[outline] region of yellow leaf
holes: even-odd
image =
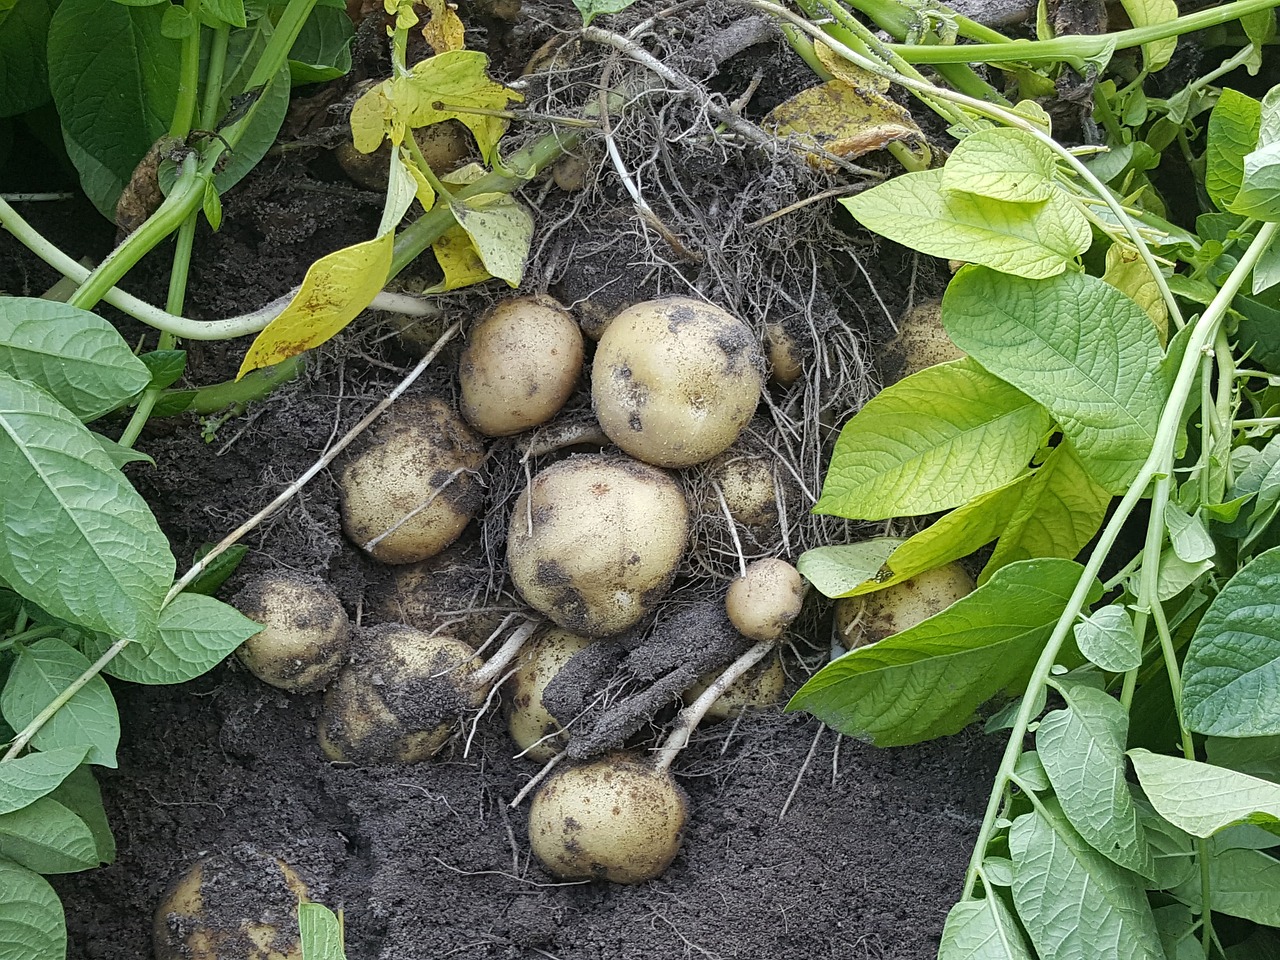
[[[392,262],[394,233],[386,232],[377,238],[336,251],[316,261],[309,269],[298,292],[280,315],[261,331],[249,349],[237,375],[237,379],[256,369],[273,365],[325,342],[339,332],[370,304],[386,282]]]
[[[456,7],[445,0],[427,0],[427,4],[432,16],[422,30],[422,36],[437,54],[464,48],[464,26],[456,11]]]
[[[489,193],[477,195],[466,200],[450,202],[450,207],[459,225],[468,235],[486,270],[493,276],[504,280],[513,288],[519,286],[533,234],[534,220],[530,213],[508,194]]]
[[[433,252],[444,274],[444,281],[424,291],[428,293],[441,293],[482,282],[491,278],[466,231],[459,226],[454,226],[445,232],[433,246]]]
[[[898,104],[872,89],[856,87],[842,80],[833,80],[803,91],[775,108],[766,118],[765,126],[781,137],[792,136],[819,146],[832,154],[854,158],[885,147],[895,141],[905,142],[909,146],[923,144],[923,135],[908,112]]]
[[[400,30],[410,29],[418,23],[419,19],[413,9],[415,0],[384,0],[384,9],[387,14],[396,17],[395,29]]]
[[[474,111],[504,111],[509,102],[523,100],[520,94],[490,79],[486,73],[488,58],[478,51],[452,50],[424,60],[412,66],[409,76],[393,78],[382,83],[396,119],[416,128],[455,118],[471,129],[485,162],[490,162],[499,139],[508,127],[504,118]]]
[[[402,147],[392,147],[388,177],[388,184],[383,214],[377,232],[379,236],[395,229],[404,217],[416,196],[420,196],[420,176],[415,166],[402,156]],[[431,195],[431,203],[435,200],[429,184],[425,187]]]
[[[817,58],[835,79],[841,80],[855,87],[867,88],[882,93],[889,89],[890,81],[886,78],[870,72],[842,58],[829,47],[820,41],[813,44]]]
[[[1168,340],[1168,309],[1161,293],[1148,267],[1136,250],[1115,243],[1107,250],[1105,271],[1102,279],[1131,298],[1148,314],[1160,335],[1162,344]]]
[[[354,146],[359,152],[367,154],[377,150],[387,133],[393,119],[392,107],[386,96],[385,83],[381,83],[369,90],[356,101],[351,110],[350,119]]]
[[[405,168],[412,177],[414,183],[416,196],[425,212],[431,210],[435,203],[436,197],[434,189],[416,164],[406,163]]]

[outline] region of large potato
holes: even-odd
[[[547,422],[561,409],[572,393],[581,374],[584,356],[583,337],[576,323],[559,304],[547,297],[529,296],[502,301],[471,329],[459,366],[460,413],[478,432],[495,437],[513,435]]]
[[[350,629],[350,622],[338,598],[321,578],[280,570],[267,572],[251,580],[231,602],[241,613],[263,625],[263,630],[246,640],[237,650],[237,656],[255,676],[269,684],[294,693],[309,693],[322,689],[335,677],[346,660]]]
[[[956,601],[974,591],[974,581],[959,563],[949,563],[884,589],[867,594],[837,600],[835,606],[836,629],[841,643],[848,649],[868,645],[905,630],[943,611]]]
[[[571,457],[540,472],[518,498],[512,516],[508,540],[508,562],[513,582],[527,603],[570,632],[591,637],[615,635],[635,625],[658,603],[671,584],[689,536],[689,514],[682,491],[671,476],[660,470],[625,458],[592,455]]]
[[[612,441],[629,454],[656,466],[683,467],[702,462],[729,448],[753,414],[763,389],[762,364],[755,336],[746,324],[720,308],[690,298],[674,297],[638,304],[621,312],[602,334],[592,367],[592,403],[601,426]]]
[[[445,402],[432,396],[400,399],[374,428],[367,446],[347,462],[339,478],[343,527],[349,538],[376,559],[388,563],[407,563],[432,557],[455,541],[482,504],[482,494],[475,474],[484,460],[484,448],[480,440]]]

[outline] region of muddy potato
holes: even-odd
[[[157,909],[153,924],[153,946],[156,960],[286,960],[303,960],[297,921],[298,904],[309,900],[309,890],[297,872],[282,860],[242,845],[225,854],[212,855],[196,862],[171,885]]]
[[[745,575],[734,580],[728,588],[725,604],[729,620],[737,631],[748,638],[759,641],[773,641],[779,639],[801,611],[804,597],[804,582],[794,566],[781,559],[769,558],[748,564]]]
[[[904,315],[899,321],[899,334],[887,345],[886,354],[892,362],[895,358],[902,368],[901,378],[907,377],[936,364],[961,358],[966,355],[951,340],[944,330],[941,317],[941,302],[935,299],[923,302]]]
[[[718,487],[730,514],[737,523],[759,533],[777,532],[779,526],[778,497],[779,493],[775,478],[773,461],[764,457],[738,451],[736,447],[710,461],[703,467],[705,477]],[[703,508],[707,513],[720,514],[721,510],[714,486]]]
[[[353,647],[352,661],[326,690],[317,733],[322,752],[331,760],[363,763],[420,762],[436,754],[450,738],[461,715],[481,706],[488,689],[467,682],[471,673],[483,664],[470,646],[448,635],[432,635],[406,626],[393,624],[360,631]]]
[[[560,410],[571,395],[581,375],[584,356],[583,335],[575,322],[559,304],[547,297],[527,296],[502,301],[472,328],[459,365],[460,413],[478,432],[495,437],[514,435],[547,422]]]
[[[761,361],[753,333],[745,323],[720,308],[690,298],[672,297],[634,305],[616,316],[601,336],[592,367],[592,404],[603,430],[615,444],[632,456],[660,467],[685,467],[705,461],[729,448],[755,411],[762,391]]]
[[[271,571],[253,578],[231,602],[243,615],[263,625],[263,630],[242,643],[236,655],[255,676],[269,684],[294,693],[310,693],[321,689],[333,679],[346,661],[350,630],[350,622],[338,598],[321,578],[288,571]]]
[[[769,707],[780,702],[785,689],[786,679],[780,655],[776,651],[731,684],[712,704],[704,718],[711,720],[723,720],[735,717],[745,709]],[[686,692],[683,699],[686,704],[693,703],[720,675],[718,671],[703,676],[696,685]]]
[[[566,630],[588,637],[612,636],[634,626],[658,603],[672,583],[689,536],[689,513],[681,488],[667,472],[624,458],[589,455],[571,457],[538,473],[516,501],[510,522],[507,557],[512,580],[524,601]]]
[[[543,633],[521,654],[515,670],[504,689],[509,698],[507,722],[509,733],[526,758],[544,764],[558,753],[563,745],[560,723],[543,707],[542,695],[547,686],[574,655],[588,646],[591,640],[554,627]]]
[[[674,859],[679,850],[688,816],[688,799],[667,770],[659,770],[626,754],[615,754],[584,764],[555,771],[534,796],[529,813],[529,836],[532,851],[549,873],[561,879],[600,879],[623,884],[640,883],[660,876]]]
[[[464,124],[451,118],[441,123],[414,129],[414,138],[433,172],[439,176],[455,171],[474,152],[472,138]],[[348,141],[335,148],[334,155],[344,172],[355,182],[364,188],[382,192],[388,188],[390,156],[390,144],[385,142],[370,154],[361,153]]]
[[[432,396],[400,399],[374,427],[366,447],[346,462],[339,479],[343,528],[350,539],[376,559],[388,563],[409,563],[436,555],[456,540],[481,505],[481,490],[475,474],[484,460],[484,449],[480,440],[445,402]]]
[[[835,604],[836,627],[840,641],[847,650],[873,643],[907,629],[947,608],[957,600],[972,592],[975,585],[968,573],[956,562],[923,573],[893,586],[869,594],[837,600]]]
[[[798,342],[781,324],[773,323],[766,328],[766,343],[771,379],[779,386],[785,388],[792,386],[803,374],[802,352]]]

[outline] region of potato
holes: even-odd
[[[947,608],[957,600],[973,591],[974,581],[959,563],[950,563],[876,592],[837,600],[835,606],[836,628],[841,642],[848,650],[870,644],[907,629]]]
[[[471,674],[483,664],[470,646],[450,636],[430,634],[401,625],[393,624],[360,631],[354,646],[352,660],[326,692],[317,734],[322,750],[330,760],[364,763],[419,762],[434,756],[450,738],[462,713],[478,709],[487,696],[487,687],[469,682]]]
[[[726,595],[726,612],[735,629],[744,636],[758,641],[779,639],[801,611],[804,595],[804,582],[794,566],[781,559],[765,559],[749,563],[745,575],[731,582]]]
[[[298,903],[309,901],[308,887],[294,869],[281,860],[241,844],[229,853],[210,856],[196,862],[172,884],[156,911],[153,926],[153,949],[157,960],[303,960],[297,920]]]
[[[729,448],[754,413],[763,387],[762,363],[753,333],[745,323],[719,308],[691,298],[673,297],[634,305],[616,316],[601,336],[592,367],[592,403],[599,422],[610,439],[626,452],[646,462],[663,467],[686,467],[709,459]]]
[[[441,176],[458,168],[474,151],[472,138],[466,127],[459,120],[452,119],[413,130],[414,138],[433,172]],[[339,164],[350,179],[366,189],[385,192],[389,182],[390,144],[384,141],[372,154],[362,154],[350,143],[343,143],[335,149],[334,154]]]
[[[705,719],[722,720],[733,718],[747,708],[761,708],[775,705],[781,701],[786,686],[786,678],[780,655],[775,651],[766,659],[732,683],[712,704],[705,715]],[[717,671],[703,676],[695,686],[684,694],[684,703],[693,703],[721,674]]]
[[[525,296],[502,301],[472,328],[459,365],[460,413],[479,432],[492,437],[509,436],[546,423],[559,412],[572,393],[582,372],[584,350],[582,333],[568,313],[552,299],[539,296]]]
[[[337,674],[346,661],[350,630],[350,622],[338,598],[322,579],[289,571],[271,571],[253,578],[231,602],[242,614],[263,625],[263,630],[244,642],[237,650],[237,656],[254,675],[266,683],[294,693],[310,693],[324,688]]]
[[[887,345],[886,355],[891,363],[896,359],[903,369],[900,377],[904,378],[936,364],[961,358],[966,355],[954,344],[946,333],[941,320],[941,301],[935,299],[922,302],[899,319],[899,334]]]
[[[739,524],[764,537],[779,530],[778,490],[774,474],[774,461],[751,453],[740,452],[737,446],[710,461],[703,468],[706,478],[718,486],[733,519]],[[713,490],[704,505],[704,510],[711,514],[721,514],[721,508]]]
[[[515,587],[528,604],[571,633],[592,637],[611,636],[634,626],[655,607],[671,585],[688,539],[690,522],[687,505],[679,485],[664,471],[624,458],[580,454],[541,470],[518,498],[511,519],[508,540],[508,565]]]
[[[766,327],[766,342],[771,379],[782,388],[789,388],[801,377],[803,370],[801,349],[795,338],[781,324],[775,323]]]
[[[517,668],[508,681],[506,691],[509,695],[508,729],[512,738],[528,759],[544,764],[558,753],[563,745],[560,723],[543,707],[542,694],[547,686],[574,655],[588,646],[592,640],[555,628],[543,632],[521,655]]]
[[[532,851],[549,873],[561,879],[594,878],[629,885],[660,877],[674,859],[679,850],[688,815],[688,800],[667,769],[659,770],[626,754],[614,754],[599,760],[555,771],[534,796],[529,813],[529,834]]]
[[[432,396],[400,399],[375,426],[364,449],[346,462],[339,479],[343,527],[350,539],[376,559],[388,563],[407,563],[432,557],[455,541],[481,506],[481,488],[475,475],[485,458],[482,442],[444,401]]]

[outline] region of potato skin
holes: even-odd
[[[667,770],[660,771],[625,754],[614,754],[598,760],[554,772],[534,796],[528,817],[531,850],[550,874],[562,879],[600,879],[623,884],[641,883],[659,877],[671,864],[679,850],[688,816],[688,799]]]
[[[515,670],[503,691],[509,698],[507,722],[510,735],[525,757],[539,763],[545,763],[558,753],[563,745],[563,736],[553,736],[561,732],[561,725],[546,709],[542,702],[542,692],[574,655],[590,645],[591,640],[553,627],[539,635],[532,644],[522,652]]]
[[[343,528],[350,539],[376,559],[386,563],[407,563],[426,559],[442,551],[458,538],[481,504],[481,489],[474,474],[484,461],[484,445],[447,403],[433,396],[400,399],[374,428],[366,447],[346,462],[339,479]],[[366,545],[379,537],[383,537],[370,549]]]
[[[781,559],[771,558],[752,562],[747,568],[745,576],[735,579],[728,588],[726,599],[726,612],[735,629],[748,638],[759,641],[777,641],[801,611],[804,597],[804,582],[794,566]]]
[[[656,605],[670,587],[689,537],[689,512],[680,486],[664,471],[624,458],[589,455],[572,457],[541,471],[521,494],[513,510],[508,539],[508,566],[515,586],[527,603],[569,632],[590,637],[612,636],[634,626]]]
[[[496,437],[513,435],[548,422],[568,401],[581,374],[584,356],[583,335],[575,322],[559,304],[547,297],[531,296],[503,300],[471,329],[459,366],[460,412],[470,425],[485,435]]]
[[[941,319],[941,300],[933,299],[920,303],[901,317],[899,321],[899,333],[886,347],[885,356],[891,364],[896,360],[901,366],[900,379],[915,374],[933,365],[958,359],[967,356],[954,343],[946,333]]]
[[[763,387],[762,364],[755,336],[746,324],[720,308],[690,298],[672,297],[631,306],[614,318],[600,338],[592,368],[592,405],[607,436],[627,453],[645,462],[664,467],[686,467],[709,459],[729,448],[754,413]]]
[[[350,634],[350,622],[338,598],[321,578],[280,570],[262,574],[250,581],[231,602],[241,613],[263,625],[264,629],[247,640],[236,650],[237,657],[259,679],[273,686],[295,693],[310,693],[322,689],[333,680],[346,661]]]
[[[786,677],[779,652],[775,652],[730,685],[720,697],[716,699],[708,710],[702,722],[734,718],[745,709],[769,707],[780,702],[785,689]],[[684,694],[683,699],[686,704],[694,702],[718,677],[719,673],[715,672],[702,676],[696,685]]]
[[[876,592],[837,600],[835,606],[836,629],[838,637],[847,650],[873,643],[905,630],[949,607],[952,603],[974,591],[974,581],[959,563],[950,563]]]

